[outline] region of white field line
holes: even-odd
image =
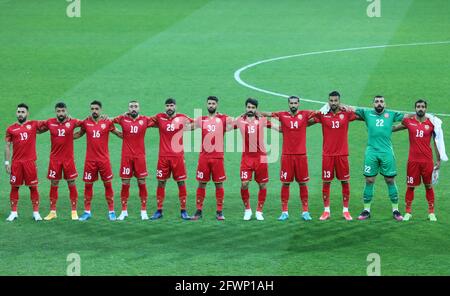
[[[310,52],[278,57],[259,61],[245,66],[235,71],[234,75],[234,79],[241,85],[248,88],[264,93],[280,97],[287,98],[289,97],[289,95],[276,92],[260,88],[250,84],[242,80],[241,77],[242,72],[259,65],[276,61],[306,56],[317,55],[332,53],[363,50],[386,48],[397,47],[421,46],[428,45],[450,44],[450,41],[439,41],[437,42],[429,42],[415,43],[403,44],[383,45],[360,47],[356,47],[350,48],[319,51]],[[299,100],[306,102],[321,104],[326,104],[326,101],[313,100],[309,99],[302,98]],[[439,113],[434,114],[440,116],[450,117],[450,114]],[[411,111],[399,111],[406,113]]]

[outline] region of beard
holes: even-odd
[[[92,118],[97,119],[99,116],[99,114],[97,113],[93,113],[91,114]]]
[[[382,113],[384,111],[384,107],[382,106],[379,106],[375,107],[376,112],[378,113]]]
[[[334,113],[338,108],[340,106],[335,105],[331,105],[330,108]]]
[[[27,118],[28,117],[17,117],[19,123],[21,124],[25,122],[26,122]]]
[[[140,114],[136,111],[132,111],[130,114],[130,115],[133,119],[138,118],[136,117]]]
[[[216,108],[208,108],[208,110],[209,114],[213,114],[216,113]]]
[[[417,114],[416,115],[420,118],[424,117],[425,113],[424,111],[419,111],[415,113]]]
[[[57,118],[59,122],[63,122],[66,118],[66,116],[64,116],[60,115],[62,116],[57,116]]]
[[[254,117],[255,115],[256,114],[252,111],[249,111],[245,114],[249,117]]]
[[[167,115],[171,116],[176,112],[173,110],[167,110],[166,113]]]
[[[298,110],[298,108],[296,107],[291,107],[290,110],[292,113],[296,113]]]

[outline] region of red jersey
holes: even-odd
[[[145,137],[147,128],[151,127],[155,125],[155,123],[151,117],[148,117],[139,115],[136,119],[134,119],[128,116],[119,116],[114,119],[113,122],[120,125],[122,129],[123,136],[122,149],[122,157],[146,157],[145,144]]]
[[[19,123],[15,123],[8,127],[6,131],[5,140],[13,144],[13,152],[12,161],[22,162],[27,161],[36,161],[37,158],[36,153],[36,136],[38,131],[42,129],[43,121],[27,121],[21,125]]]
[[[218,114],[212,117],[207,116],[203,116],[196,118],[195,123],[195,127],[202,128],[202,143],[200,155],[204,157],[209,158],[224,159],[224,135],[226,131],[227,123],[227,116],[222,114]]]
[[[110,160],[109,153],[109,133],[114,130],[115,130],[115,126],[111,120],[104,120],[100,119],[97,123],[91,118],[90,118],[83,121],[80,128],[86,132],[87,141],[86,157],[86,161],[99,161],[104,162]]]
[[[254,117],[254,120],[249,121],[247,115],[236,120],[234,124],[234,129],[239,128],[243,139],[243,150],[242,157],[248,157],[263,156],[267,154],[264,142],[264,128],[271,128],[271,122],[264,117]]]
[[[156,128],[158,127],[160,136],[159,151],[159,156],[165,156],[163,157],[172,156],[184,156],[183,137],[183,131],[186,124],[194,121],[192,119],[183,114],[177,114],[171,118],[165,113],[158,113],[153,119]]]
[[[348,147],[348,128],[350,122],[356,120],[356,114],[353,112],[346,112],[340,111],[335,114],[331,111],[327,114],[317,113],[314,118],[316,123],[322,123],[323,143],[323,156],[349,156]]]
[[[67,120],[61,123],[57,118],[52,118],[43,122],[43,130],[50,132],[51,140],[51,148],[50,159],[61,161],[64,160],[74,160],[74,143],[73,139],[74,129],[80,126],[82,122],[77,119],[73,119]]]
[[[283,136],[282,155],[304,155],[307,153],[306,144],[306,129],[308,125],[308,120],[310,119],[314,112],[305,110],[300,110],[293,116],[289,111],[282,112],[278,112],[272,113],[272,117],[276,118],[280,121],[280,125]]]
[[[409,140],[410,144],[409,155],[409,161],[422,161],[424,162],[433,161],[433,154],[432,149],[430,144],[432,137],[434,133],[434,126],[428,118],[424,123],[419,122],[415,117],[413,118],[405,118],[401,123],[409,130]]]

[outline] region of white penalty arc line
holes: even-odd
[[[234,79],[241,85],[248,88],[264,93],[280,97],[287,98],[289,97],[289,95],[276,92],[256,87],[246,82],[241,79],[241,74],[245,71],[256,66],[267,63],[277,61],[293,58],[316,55],[341,52],[346,52],[362,50],[375,49],[397,47],[421,46],[428,45],[450,44],[450,40],[448,41],[428,42],[414,43],[402,44],[384,45],[357,47],[350,48],[319,51],[310,52],[297,54],[278,57],[259,61],[245,66],[235,71],[234,75]],[[302,98],[301,97],[301,101],[319,104],[326,104],[327,102]],[[436,113],[435,115],[447,117],[450,117],[450,114],[440,114]],[[407,113],[409,111],[399,111]]]

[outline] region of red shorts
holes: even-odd
[[[144,178],[148,176],[148,174],[146,162],[146,158],[144,157],[122,157],[120,173],[120,177],[123,179],[131,179],[133,176],[137,178]]]
[[[47,178],[50,180],[54,180],[58,181],[62,179],[62,176],[64,172],[64,179],[67,180],[72,180],[77,179],[78,175],[74,160],[58,160],[50,159]]]
[[[187,179],[187,175],[186,170],[184,157],[162,157],[158,158],[157,171],[156,175],[158,180],[165,180],[169,179],[172,174],[174,180],[178,182],[179,181],[183,181]]]
[[[408,161],[407,166],[407,185],[413,187],[421,185],[421,180],[423,180],[423,183],[426,185],[432,184],[432,177],[434,166],[433,161],[425,162]]]
[[[224,165],[224,159],[216,158],[212,158],[200,157],[199,159],[197,171],[197,175],[196,179],[202,182],[206,182],[210,181],[212,174],[212,179],[214,183],[219,183],[225,181],[226,177]]]
[[[103,182],[110,181],[113,179],[113,174],[111,166],[109,159],[108,161],[86,161],[85,164],[84,172],[83,181],[89,183],[94,182],[98,180],[99,173]]]
[[[267,160],[263,157],[259,156],[253,157],[242,157],[240,169],[241,181],[245,182],[250,180],[251,182],[253,171],[255,175],[255,181],[258,183],[266,183],[269,181]]]
[[[20,186],[24,184],[28,186],[38,185],[38,180],[37,167],[35,161],[27,161],[21,162],[13,161],[11,167],[10,185],[15,186]]]
[[[335,177],[340,181],[348,181],[350,178],[350,172],[349,165],[348,156],[323,156],[322,163],[322,181],[332,181]]]
[[[306,155],[282,155],[281,159],[280,180],[282,182],[289,183],[294,181],[294,176],[296,181],[301,183],[309,181],[308,164],[308,160]]]

